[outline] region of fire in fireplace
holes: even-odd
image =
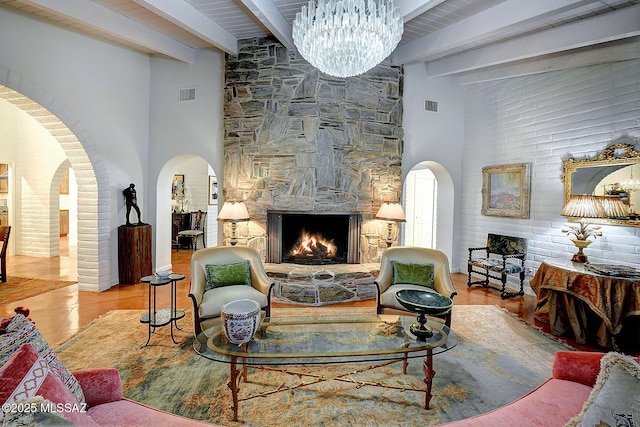
[[[302,230],[301,234],[298,240],[283,258],[285,258],[285,262],[294,262],[298,260],[302,262],[323,263],[335,258],[338,251],[335,243],[333,239],[329,240],[325,239],[321,233],[310,234],[307,230]]]
[[[359,263],[359,249],[361,218],[360,214],[342,213],[306,213],[284,212],[267,212],[267,236],[268,240],[267,255],[267,262],[282,263],[280,262],[315,265],[349,263]]]

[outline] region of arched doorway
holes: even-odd
[[[21,92],[31,92],[39,94],[40,98],[47,99],[46,92],[29,84],[28,87],[11,88],[4,86],[0,86],[0,98],[15,106],[31,117],[57,141],[67,157],[70,165],[74,170],[83,172],[76,175],[78,194],[77,209],[79,221],[77,225],[78,245],[77,267],[79,290],[101,291],[112,287],[110,269],[110,238],[109,217],[110,206],[108,174],[101,160],[96,158],[96,150],[92,150],[79,141],[74,132],[65,125],[61,119],[42,105]],[[13,189],[14,211],[17,224],[15,235],[16,248],[20,251],[28,251],[31,245],[46,245],[50,247],[59,247],[59,222],[57,218],[59,206],[59,187],[62,177],[62,173],[58,172],[47,181],[38,186],[23,184],[21,179],[15,179]],[[44,217],[35,219],[40,230],[36,239],[22,237],[26,229],[33,235],[34,226],[25,212],[43,212],[42,205],[49,207]],[[29,167],[29,155],[22,156],[18,152],[15,162],[17,171]],[[18,82],[18,87],[27,80],[13,77],[12,81]],[[53,206],[56,210],[55,215],[51,213]],[[0,85],[7,84],[7,81],[0,81]],[[63,106],[58,105],[58,109],[64,110]]]
[[[205,239],[207,247],[217,246],[218,236],[218,226],[217,217],[218,211],[217,198],[211,196],[212,185],[217,182],[217,175],[209,163],[201,157],[184,153],[169,160],[159,173],[156,190],[156,225],[156,269],[169,269],[171,265],[171,256],[173,237],[172,233],[173,215],[187,212],[200,210],[207,213],[205,230],[206,234]],[[185,193],[185,198],[176,203],[176,199],[172,199],[172,186],[175,176],[180,176]]]
[[[437,249],[443,252],[451,259],[453,248],[454,191],[452,178],[445,168],[436,162],[424,161],[413,167],[405,179],[403,186],[403,198],[402,202],[406,216],[406,223],[401,225],[401,244],[409,246],[416,246]]]

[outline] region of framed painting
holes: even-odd
[[[515,164],[486,167],[482,169],[483,176],[482,197],[482,207],[481,211],[482,215],[518,218],[523,219],[528,219],[530,214],[530,163]]]
[[[218,187],[217,178],[214,176],[209,176],[209,205],[217,205],[218,203]]]
[[[172,182],[172,197],[171,195],[172,200],[181,200],[184,196],[184,174],[174,174]]]
[[[8,193],[8,164],[0,164],[0,193]]]

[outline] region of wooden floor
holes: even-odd
[[[53,345],[63,342],[75,334],[79,330],[109,311],[119,309],[146,309],[148,305],[148,286],[144,284],[117,285],[106,291],[99,293],[78,290],[77,285],[73,285],[37,296],[10,303],[0,303],[0,316],[11,316],[15,307],[22,306],[31,309],[30,317],[37,323],[39,329],[47,341]],[[497,305],[515,314],[529,324],[548,330],[547,326],[534,321],[535,297],[527,295],[506,300],[502,300],[497,292],[481,288],[468,288],[466,274],[453,273],[452,277],[458,294],[454,299],[454,304],[467,305]],[[19,256],[8,257],[7,268],[8,276],[25,277],[66,280],[76,280],[76,268],[75,253],[63,242],[61,249],[61,256],[53,258],[38,258]],[[189,270],[191,250],[172,251],[172,262],[173,270],[187,275],[186,279],[178,282],[178,308],[191,308],[192,304],[188,296],[189,288]],[[167,306],[169,302],[169,286],[158,289],[158,307]],[[590,350],[594,348],[578,345],[569,339],[564,339],[571,345],[579,349]],[[370,300],[358,303],[358,305],[369,305],[374,309],[375,301]]]

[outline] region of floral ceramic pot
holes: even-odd
[[[221,314],[221,318],[223,329],[230,342],[238,345],[246,343],[252,339],[260,324],[260,305],[255,301],[247,299],[242,299],[230,302],[224,305]]]

